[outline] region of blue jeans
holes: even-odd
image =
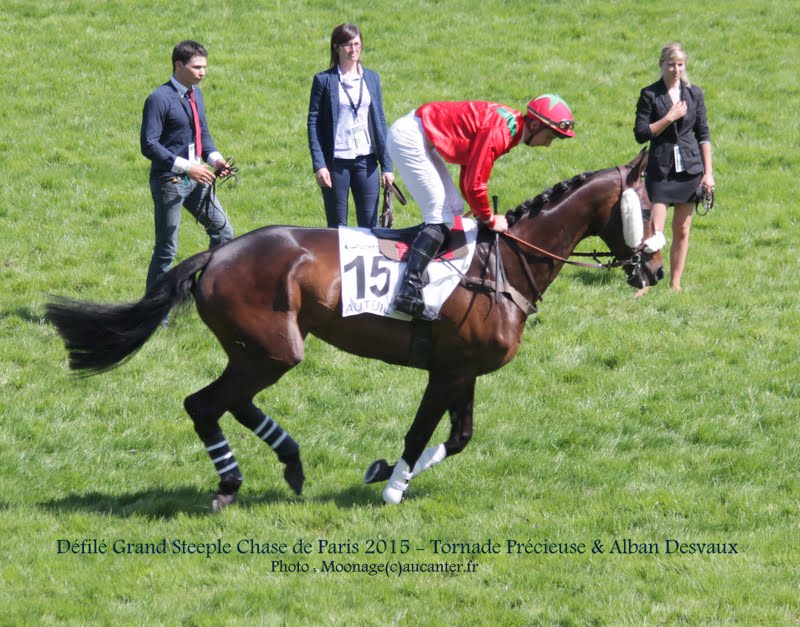
[[[181,174],[163,173],[151,174],[150,184],[154,205],[155,243],[146,281],[146,290],[150,288],[160,277],[168,271],[177,253],[178,235],[181,216],[181,208],[185,207],[205,229],[209,237],[209,249],[225,243],[234,238],[233,228],[216,196],[211,197],[207,212],[202,210],[202,201],[211,188],[201,184]]]
[[[356,212],[358,227],[371,228],[377,225],[378,207],[380,196],[380,175],[377,160],[373,154],[351,160],[347,159],[335,159],[329,169],[333,188],[322,188],[322,193],[328,227],[347,226],[349,193],[352,188]]]

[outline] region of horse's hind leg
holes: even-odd
[[[220,478],[218,490],[212,502],[212,509],[218,510],[232,503],[243,481],[243,476],[229,444],[219,424],[219,420],[226,410],[230,410],[239,421],[265,439],[273,448],[287,467],[285,474],[286,480],[295,492],[302,490],[303,476],[298,445],[277,423],[266,418],[251,402],[256,393],[278,380],[292,366],[282,363],[273,363],[245,369],[236,368],[230,363],[219,378],[208,386],[186,398],[184,406],[193,421],[196,432],[203,442]],[[270,429],[271,433],[267,436],[266,431]]]
[[[284,477],[291,489],[297,494],[301,494],[305,478],[299,453],[299,447],[292,437],[275,421],[266,415],[250,401],[231,409],[231,412],[237,420],[270,446],[284,465]]]
[[[216,511],[232,503],[243,481],[243,476],[228,441],[219,425],[219,420],[227,408],[225,399],[232,395],[237,385],[229,366],[219,378],[204,388],[185,398],[184,408],[192,419],[196,433],[203,443],[220,478],[218,489],[212,503],[212,509]]]

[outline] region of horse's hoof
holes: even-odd
[[[404,497],[406,489],[399,489],[390,484],[384,490],[382,494],[385,503],[389,505],[397,505],[401,503]]]
[[[284,478],[289,486],[297,495],[301,495],[305,479],[302,464],[298,454],[296,458],[285,463],[284,474]]]
[[[402,457],[394,467],[390,478],[382,494],[385,503],[392,505],[398,505],[402,500],[412,477],[412,473],[406,461]]]
[[[374,461],[368,468],[364,477],[364,483],[368,484],[386,481],[390,478],[394,469],[394,465],[389,465],[385,459]]]
[[[239,490],[243,482],[241,478],[227,476],[220,480],[217,492],[212,500],[211,506],[212,512],[216,513],[235,502]]]
[[[221,493],[217,493],[212,500],[211,504],[211,508],[213,513],[217,513],[229,505],[235,502],[236,498],[236,493],[228,494]]]

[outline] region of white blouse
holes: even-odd
[[[370,135],[368,114],[371,101],[371,96],[361,71],[358,76],[350,78],[343,78],[340,67],[338,72],[339,82],[339,107],[337,127],[335,131],[334,158],[353,159],[360,156],[370,155],[374,152]]]

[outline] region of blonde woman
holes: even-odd
[[[677,291],[681,291],[681,280],[687,256],[693,208],[692,198],[701,182],[709,191],[714,189],[711,142],[703,91],[691,83],[686,72],[687,56],[680,43],[670,43],[662,49],[659,61],[661,76],[659,80],[641,90],[637,105],[634,135],[638,143],[650,142],[646,181],[647,190],[653,205],[654,238],[650,248],[659,248],[665,244],[664,231],[668,206],[674,206],[670,255],[670,287]],[[647,288],[636,294],[642,295]]]

